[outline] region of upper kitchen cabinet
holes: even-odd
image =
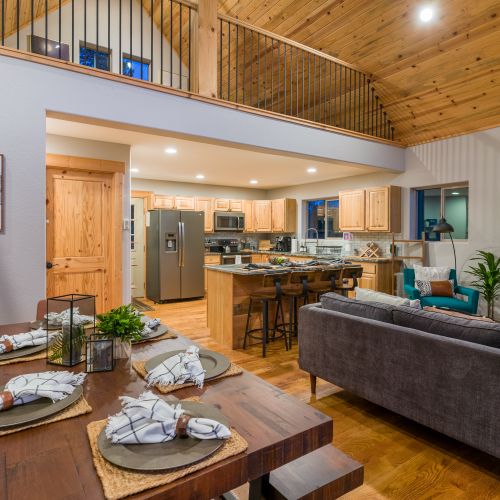
[[[254,232],[272,232],[272,204],[271,200],[256,200],[253,202],[254,220]]]
[[[401,187],[397,186],[384,186],[380,187],[370,188],[366,189],[366,230],[370,231],[387,232],[393,232],[397,233],[401,232]]]
[[[153,198],[153,207],[151,208],[158,209],[174,209],[175,207],[175,196],[167,195],[157,195],[155,194]]]
[[[195,202],[195,210],[204,212],[204,232],[214,232],[214,199],[206,197],[196,197]]]
[[[254,232],[254,204],[253,200],[243,200],[243,212],[245,216],[245,232]]]
[[[214,206],[215,211],[224,211],[243,212],[243,201],[234,199],[223,199],[217,198],[219,199],[215,199],[215,208]]]
[[[195,198],[193,197],[181,196],[176,196],[175,199],[175,208],[179,210],[194,210],[195,208]]]
[[[296,232],[297,210],[297,204],[295,199],[277,199],[271,201],[271,206],[272,232],[276,232],[291,233]]]
[[[346,232],[361,231],[365,231],[365,190],[359,189],[360,190],[344,191],[339,192],[339,229]]]

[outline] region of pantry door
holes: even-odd
[[[123,173],[114,171],[117,167],[116,162],[112,162],[55,155],[47,155],[46,251],[47,297],[62,295],[71,293],[96,295],[96,312],[104,312],[121,303],[121,225]],[[118,171],[124,167],[121,162]]]

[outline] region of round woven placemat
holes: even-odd
[[[167,332],[162,335],[150,339],[146,338],[132,343],[132,346],[142,344],[148,342],[154,342],[163,340],[168,339],[175,339],[179,336],[175,333],[167,331]]]

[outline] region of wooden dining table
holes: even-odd
[[[331,418],[310,406],[288,395],[276,387],[243,370],[243,374],[206,382],[202,390],[192,386],[170,394],[180,399],[199,396],[201,402],[217,406],[237,431],[248,443],[247,451],[188,475],[167,485],[147,490],[130,498],[142,499],[208,499],[220,496],[245,483],[250,482],[250,498],[259,498],[268,483],[269,472],[332,442],[333,424]],[[133,369],[130,361],[119,360],[112,372],[89,373],[84,384],[84,396],[92,408],[92,413],[0,437],[0,499],[15,500],[36,498],[37,500],[104,499],[102,487],[93,464],[86,428],[88,423],[106,418],[120,411],[119,396],[126,395],[136,397],[146,389],[146,383]],[[185,348],[194,343],[179,334],[177,338],[142,344],[133,347],[132,360],[146,360],[163,352]],[[0,386],[19,374],[67,368],[47,364],[44,359],[0,366]],[[0,334],[29,331],[29,323],[0,326]],[[73,371],[84,371],[84,363],[69,369]]]

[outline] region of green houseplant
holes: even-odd
[[[500,294],[500,258],[496,258],[492,252],[482,251],[478,251],[478,256],[470,260],[477,261],[477,264],[468,268],[466,272],[474,277],[474,281],[471,284],[479,289],[487,304],[487,316],[494,320],[495,313],[494,309],[495,305],[495,300]]]
[[[140,340],[142,331],[144,326],[141,320],[141,314],[138,314],[131,304],[120,306],[105,313],[96,315],[98,322],[96,326],[99,331],[107,336],[115,338],[115,358],[126,358],[130,357],[131,349],[131,342],[134,340]]]

